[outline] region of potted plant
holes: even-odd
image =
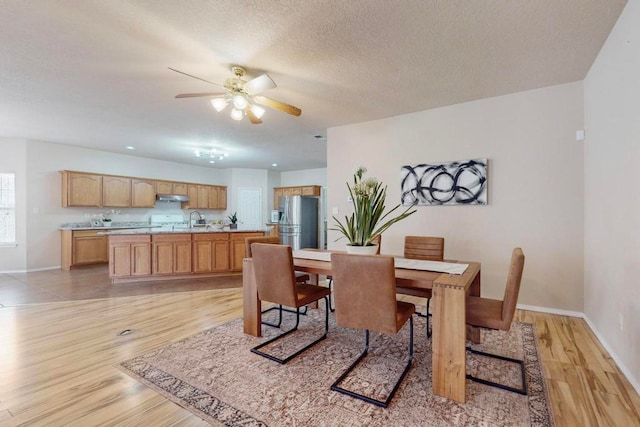
[[[237,223],[238,219],[237,216],[237,212],[234,212],[233,214],[228,217],[228,219],[230,222],[229,226],[231,230],[232,229],[237,229]]]
[[[112,223],[112,220],[111,215],[115,215],[120,213],[119,211],[112,209],[106,212],[106,213],[102,215],[102,222],[104,227],[111,227]]]
[[[384,214],[387,186],[373,178],[363,178],[367,170],[361,165],[354,173],[352,187],[347,181],[347,186],[352,203],[354,212],[349,216],[345,216],[343,223],[334,216],[333,218],[337,225],[330,230],[339,231],[342,235],[339,239],[345,237],[348,241],[347,252],[363,252],[360,248],[366,248],[364,252],[375,254],[377,250],[377,245],[371,244],[372,240],[381,234],[393,224],[402,220],[416,212],[414,208],[415,204],[411,205],[402,213],[394,217],[389,216],[401,206],[400,203]]]

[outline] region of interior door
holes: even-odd
[[[265,226],[262,214],[262,188],[238,188],[238,208],[237,212],[238,218],[244,229],[260,229]]]

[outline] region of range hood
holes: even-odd
[[[169,194],[157,194],[156,196],[156,200],[160,201],[179,202],[187,202],[190,200],[188,196],[183,195]]]

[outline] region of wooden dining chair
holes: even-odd
[[[521,248],[515,248],[512,253],[510,267],[503,300],[497,300],[479,297],[468,296],[466,300],[466,323],[472,326],[490,329],[509,331],[512,323],[516,308],[521,282],[524,265],[525,257]],[[522,388],[516,388],[472,376],[467,374],[467,378],[477,382],[525,395],[527,391],[524,362],[520,360],[475,350],[467,346],[467,350],[473,353],[518,364],[521,372]]]
[[[396,300],[396,290],[394,258],[389,256],[371,256],[333,253],[331,259],[334,287],[336,322],[339,326],[365,330],[365,344],[363,352],[331,386],[331,390],[386,408],[389,404],[412,364],[413,358],[413,314],[416,308],[413,304]],[[367,354],[369,349],[370,331],[391,335],[397,333],[406,323],[408,319],[410,326],[410,339],[408,360],[401,375],[386,399],[380,400],[340,387],[340,383],[350,374]]]
[[[381,252],[381,235],[379,235],[372,239],[371,243],[379,245],[378,246],[376,254],[379,255]],[[328,286],[330,290],[332,287],[332,276],[327,276]],[[330,311],[334,313],[335,310],[331,301],[331,297],[329,298],[330,304]]]
[[[294,327],[251,349],[252,352],[282,364],[286,363],[290,360],[326,338],[328,332],[329,318],[328,296],[330,292],[328,288],[304,283],[297,284],[295,278],[292,251],[290,246],[259,243],[252,243],[252,250],[254,271],[258,296],[260,300],[274,303],[290,307],[296,307],[296,322]],[[321,299],[325,299],[325,330],[322,336],[289,356],[282,358],[277,357],[262,351],[262,348],[296,331],[299,325],[300,315],[300,308]]]
[[[253,243],[276,244],[280,244],[280,238],[277,236],[257,236],[255,237],[249,237],[245,239],[245,256],[248,258],[252,258],[252,250],[251,246]],[[294,313],[297,311],[286,308],[281,305],[276,305],[266,309],[261,312],[263,314],[276,309],[279,311],[279,318],[278,323],[273,323],[262,320],[262,324],[278,328],[282,325],[282,310]],[[310,280],[310,276],[306,273],[302,272],[295,272],[296,282],[299,283],[306,283]],[[306,308],[300,313],[306,315]]]
[[[422,260],[443,261],[444,257],[444,245],[445,241],[443,237],[420,236],[405,236],[404,243],[404,258]],[[421,290],[409,290],[399,286],[399,293],[424,298],[426,298],[426,314],[415,312],[421,317],[425,317],[426,321],[427,339],[431,337],[432,333],[429,323],[429,310],[430,300],[433,292],[429,289]]]

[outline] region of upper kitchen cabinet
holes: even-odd
[[[211,186],[209,190],[209,209],[227,209],[227,188],[222,186]]]
[[[227,187],[223,186],[198,185],[194,184],[189,184],[187,189],[188,193],[189,201],[182,204],[182,209],[227,209]]]
[[[62,207],[71,207],[75,206],[82,207],[98,207],[102,206],[102,176],[94,174],[66,171],[62,171]]]
[[[172,194],[181,195],[188,195],[188,183],[174,182],[173,185],[173,189]]]
[[[159,194],[174,194],[173,191],[173,184],[172,182],[164,181],[156,181],[156,193]]]
[[[182,203],[182,209],[227,209],[227,187],[168,181],[159,181],[151,179],[122,176],[106,175],[62,170],[62,207],[111,207],[152,208],[156,206],[156,194],[171,194],[188,196],[191,201]]]
[[[180,182],[160,181],[156,181],[156,194],[167,194],[184,195],[188,195],[188,184]]]
[[[103,176],[102,197],[102,205],[105,207],[131,207],[131,178],[112,176]]]
[[[283,196],[291,196],[298,195],[310,197],[319,197],[321,194],[321,187],[316,185],[308,185],[306,186],[301,186],[279,187],[274,187],[274,209],[278,209],[279,198]]]
[[[218,196],[218,209],[221,209],[226,210],[227,208],[227,187],[221,186],[217,188],[219,189]]]
[[[148,207],[153,208],[155,204],[156,195],[155,182],[151,180],[135,179],[134,177],[131,181],[131,207],[136,208],[144,208]]]

